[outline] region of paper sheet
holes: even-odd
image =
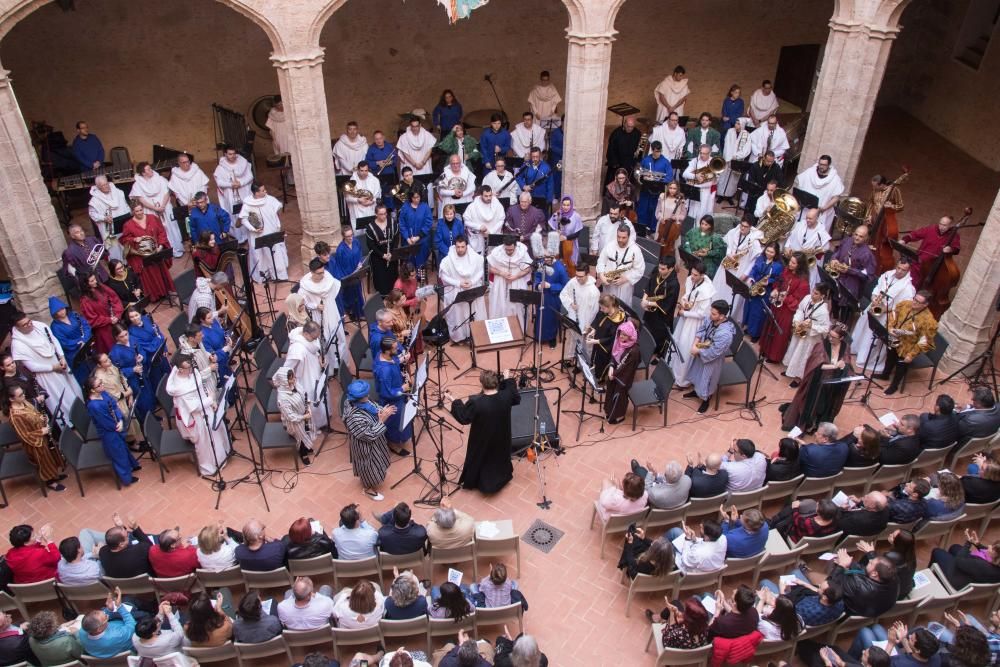
[[[705,594],[701,600],[705,608],[713,617],[716,613],[717,609],[716,601],[713,595]]]
[[[831,561],[836,558],[836,554],[831,552],[826,552],[818,556],[819,560],[827,561]]]
[[[837,492],[837,494],[833,496],[832,501],[834,503],[840,507],[845,508],[849,506],[850,502],[849,497],[842,490]]]
[[[478,523],[476,529],[478,536],[487,539],[494,537],[500,533],[499,529],[493,521],[483,521]]]
[[[931,582],[930,578],[923,572],[918,571],[913,575],[914,588],[919,588],[923,586],[929,585]]]
[[[311,528],[313,534],[318,535],[323,534],[324,531],[321,522],[314,519],[310,520],[310,524]]]
[[[686,545],[686,537],[683,533],[676,538],[671,542],[679,554],[683,553]]]
[[[890,411],[879,417],[879,420],[884,426],[889,427],[897,423],[898,423],[898,419],[894,413]]]
[[[792,438],[799,438],[803,433],[800,428],[796,426],[792,430],[788,432],[787,437]]]
[[[261,601],[262,609],[265,614],[270,614],[273,602],[272,598],[268,598]]]
[[[491,319],[486,320],[486,329],[490,344],[494,344],[513,341],[513,334],[510,328],[510,324],[507,317]]]
[[[447,580],[455,585],[460,586],[463,578],[463,572],[454,569],[449,567],[448,572]]]

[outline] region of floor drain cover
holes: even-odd
[[[523,541],[545,553],[549,553],[564,535],[564,532],[540,520],[536,520],[521,537]]]

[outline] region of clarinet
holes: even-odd
[[[109,314],[109,319],[113,321],[115,317],[112,301],[109,296],[106,298]]]
[[[66,363],[65,358],[61,352],[59,347],[57,347],[52,338],[52,336],[48,327],[42,324],[43,330],[49,343],[52,347],[55,354],[58,360],[68,369],[68,365]]]

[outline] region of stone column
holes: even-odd
[[[563,162],[563,192],[574,197],[575,207],[585,222],[593,222],[600,214],[604,168],[603,159],[605,152],[603,131],[605,126],[612,47],[616,32],[612,25],[623,0],[597,0],[586,3],[566,1],[572,19],[566,35],[569,43],[564,127],[565,135]]]
[[[899,31],[898,19],[909,0],[842,0],[836,3],[835,13],[829,23],[830,31],[812,104],[800,162],[801,169],[810,166],[823,154],[829,154],[847,188],[851,187],[886,67],[892,43]]]
[[[340,225],[334,171],[331,152],[331,141],[322,68],[324,50],[317,46],[311,49],[271,55],[271,59],[278,72],[279,86],[286,115],[290,123],[296,194],[302,223],[302,260],[305,265],[314,256],[313,246],[316,241],[323,240],[335,245],[339,240]]]
[[[1000,193],[998,193],[972,254],[950,308],[943,315],[939,328],[940,332],[949,342],[949,346],[940,363],[938,377],[942,378],[955,371],[983,352],[991,337],[998,317],[997,304],[1000,297],[1000,249]],[[976,371],[974,366],[969,373]]]
[[[63,290],[56,276],[66,244],[64,235],[53,208],[28,131],[15,97],[8,71],[0,69],[0,197],[5,202],[0,208],[0,253],[10,275],[17,304],[28,316],[48,322],[50,318],[47,300],[50,295],[63,295]]]

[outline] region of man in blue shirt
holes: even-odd
[[[78,637],[83,652],[97,658],[110,658],[124,651],[132,651],[132,637],[135,627],[135,621],[127,606],[121,605],[122,594],[120,589],[116,587],[113,593],[109,593],[104,608],[89,612],[82,621]]]
[[[516,180],[523,191],[530,193],[533,205],[542,210],[544,215],[548,216],[549,207],[552,197],[551,167],[541,159],[541,149],[535,146],[530,152],[530,160],[520,169]]]
[[[918,477],[894,489],[890,498],[889,505],[890,521],[898,523],[909,523],[927,518],[927,507],[925,498],[930,491],[930,483],[926,478]]]
[[[657,224],[655,213],[659,195],[663,190],[666,184],[673,180],[673,170],[670,160],[662,155],[662,143],[654,140],[651,145],[651,153],[642,159],[639,166],[646,172],[653,172],[664,175],[662,180],[654,181],[640,177],[639,181],[640,191],[638,206],[636,210],[638,220],[637,233],[647,236],[656,232]]]
[[[849,454],[849,446],[846,440],[838,440],[838,428],[832,423],[825,422],[818,425],[816,435],[817,442],[813,444],[801,444],[799,452],[799,460],[800,468],[807,477],[827,477],[838,474],[842,471]]]
[[[396,555],[403,555],[426,549],[427,534],[425,528],[412,520],[411,510],[407,503],[400,502],[391,510],[380,515],[374,514],[382,525],[378,530],[380,550],[385,553]]]
[[[344,560],[359,560],[376,555],[375,546],[378,540],[378,533],[366,522],[361,520],[356,503],[344,507],[340,513],[340,525],[334,529],[332,536],[337,550],[338,558]]]
[[[72,143],[72,150],[82,171],[88,171],[101,168],[104,164],[105,152],[102,143],[96,134],[90,134],[88,124],[84,121],[77,121],[76,126],[77,134]]]
[[[217,244],[221,244],[224,240],[228,239],[231,222],[230,214],[217,205],[210,202],[206,193],[200,191],[195,194],[193,205],[189,210],[190,238],[196,243],[201,242],[201,234],[207,231],[215,234]]]
[[[494,163],[497,156],[506,156],[511,149],[511,136],[508,130],[502,127],[503,116],[499,113],[494,113],[491,117],[490,126],[484,129],[480,138],[480,151],[483,160],[484,174],[494,169]]]
[[[287,562],[287,549],[285,543],[280,540],[269,541],[266,536],[265,527],[259,520],[252,518],[243,526],[243,532],[245,543],[236,547],[234,554],[238,564],[243,570],[258,571],[268,571],[284,567]]]
[[[369,145],[365,157],[370,173],[376,176],[380,183],[383,196],[383,203],[391,210],[401,203],[394,197],[389,196],[390,191],[397,181],[396,174],[396,167],[399,158],[393,154],[395,149],[392,143],[385,140],[384,133],[380,130],[376,130],[373,135],[373,143]]]
[[[727,541],[727,558],[746,558],[760,554],[764,549],[768,539],[769,527],[760,511],[755,508],[747,509],[741,517],[734,505],[729,511],[728,519],[723,521],[722,528]]]

